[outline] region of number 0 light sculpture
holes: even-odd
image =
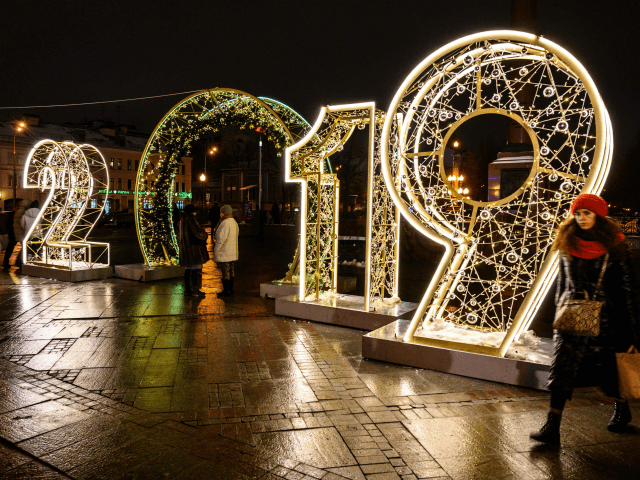
[[[443,47],[428,57],[411,72],[396,94],[389,108],[382,137],[382,164],[385,181],[394,201],[407,221],[426,236],[445,246],[446,251],[405,336],[406,341],[503,356],[514,339],[528,328],[557,271],[557,253],[549,253],[557,226],[568,216],[571,202],[580,193],[600,193],[608,172],[612,153],[612,137],[609,117],[592,79],[580,63],[568,52],[550,41],[530,34],[511,31],[494,31],[465,37]],[[490,113],[505,116],[521,125],[530,137],[534,154],[533,165],[525,183],[512,195],[493,202],[472,200],[457,192],[444,172],[444,150],[456,129],[468,119]],[[439,340],[431,336],[432,323],[445,321],[469,331],[505,333],[500,346],[471,345],[462,341]],[[402,114],[401,123],[394,124],[393,119]]]
[[[191,194],[174,190],[174,180],[183,157],[188,156],[193,143],[206,134],[220,131],[230,126],[236,126],[242,129],[253,130],[260,125],[266,132],[267,140],[273,141],[277,149],[283,149],[304,135],[310,127],[306,121],[292,109],[276,100],[255,97],[247,93],[232,89],[217,88],[199,92],[184,99],[172,108],[158,124],[145,147],[137,176],[135,214],[139,242],[147,265],[169,265],[178,263],[179,251],[172,219],[172,197]]]

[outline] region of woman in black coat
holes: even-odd
[[[196,209],[195,205],[189,204],[184,208],[184,212],[181,217],[179,228],[180,265],[185,267],[184,279],[185,285],[184,296],[191,296],[204,297],[205,293],[201,291],[202,281],[202,272],[203,264],[209,260],[209,255],[206,247],[207,233],[200,225],[195,217]]]
[[[530,434],[531,438],[543,442],[560,443],[560,423],[565,402],[571,399],[573,390],[580,378],[588,378],[597,383],[605,395],[615,398],[614,412],[607,426],[608,430],[615,432],[624,432],[631,419],[631,414],[627,401],[620,397],[615,353],[627,351],[631,345],[639,345],[638,312],[635,297],[635,279],[631,268],[628,249],[618,224],[607,218],[608,208],[606,201],[597,195],[583,194],[576,198],[571,209],[573,216],[561,225],[553,249],[560,251],[560,267],[557,283],[556,304],[559,309],[567,298],[582,299],[586,291],[590,299],[602,301],[599,336],[577,336],[555,332],[554,337],[555,348],[548,386],[551,393],[550,408],[547,421],[541,430]],[[595,290],[604,264],[603,283]]]

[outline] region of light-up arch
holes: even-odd
[[[310,128],[308,123],[296,112],[280,102],[269,98],[259,98],[238,90],[221,88],[200,91],[184,99],[172,108],[163,118],[153,132],[143,152],[136,183],[135,217],[139,243],[147,265],[177,264],[179,256],[177,240],[171,217],[172,197],[177,194],[174,190],[174,179],[183,156],[189,155],[192,144],[207,132],[217,132],[230,125],[235,125],[242,129],[254,129],[261,125],[266,132],[266,138],[274,143],[277,149],[284,149],[302,137]]]
[[[382,137],[382,162],[385,182],[402,214],[417,230],[446,247],[446,252],[422,300],[404,341],[426,343],[503,356],[514,338],[529,326],[557,271],[557,254],[548,254],[558,225],[567,217],[571,201],[580,193],[600,193],[608,172],[612,153],[611,125],[606,109],[589,74],[570,53],[548,40],[529,34],[511,31],[495,31],[468,36],[442,47],[417,66],[400,87],[389,108]],[[468,199],[456,192],[444,174],[442,161],[448,140],[457,127],[470,117],[487,113],[503,114],[518,122],[530,136],[534,153],[533,167],[525,184],[515,194],[496,202],[481,202]],[[423,328],[436,320],[444,320],[463,327],[506,333],[499,348],[474,346],[433,340]],[[402,114],[402,121],[396,126],[391,120]],[[389,155],[390,149],[399,155]]]

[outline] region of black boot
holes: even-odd
[[[228,291],[230,295],[233,295],[234,293],[234,283],[235,277],[231,277],[228,281]]]
[[[201,290],[202,282],[202,270],[192,270],[193,274],[192,278],[193,284],[193,295],[197,297],[205,297],[205,293]]]
[[[614,407],[614,411],[613,415],[609,421],[607,428],[609,431],[619,433],[625,432],[629,423],[631,422],[632,418],[628,402],[622,402],[616,401]]]
[[[230,295],[229,290],[229,280],[223,278],[221,281],[223,286],[223,290],[216,295],[219,297],[223,297],[228,296]]]
[[[530,438],[542,442],[552,444],[560,444],[560,426],[562,414],[551,412],[549,411],[547,421],[539,431],[530,433]]]
[[[192,287],[191,274],[191,270],[185,269],[184,276],[184,296],[193,296]]]

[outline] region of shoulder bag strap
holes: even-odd
[[[605,271],[608,261],[609,257],[609,253],[608,252],[605,256],[600,273],[596,286],[593,297],[595,299],[599,289],[602,282]]]

